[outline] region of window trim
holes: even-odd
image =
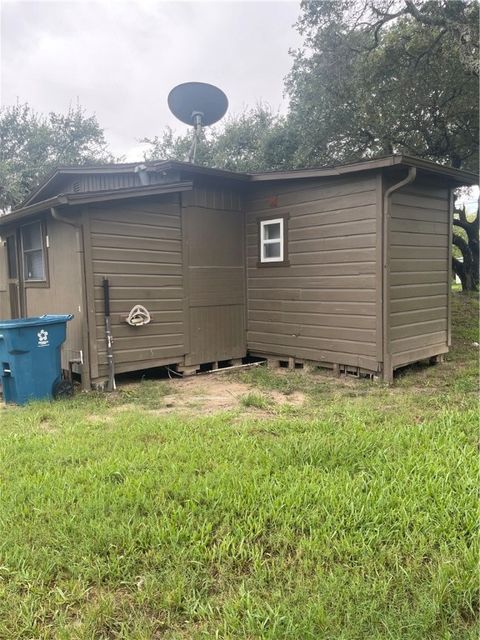
[[[18,249],[18,238],[16,232],[11,232],[5,236],[5,241],[4,243],[6,255],[6,265],[7,279],[10,281],[19,281],[20,275]],[[12,266],[14,269],[15,273],[12,273]]]
[[[47,231],[45,221],[41,218],[20,226],[20,247],[21,253],[20,257],[21,261],[20,265],[23,285],[24,288],[50,288],[50,283],[48,261]],[[44,276],[42,280],[30,280],[26,278],[25,269],[25,256],[23,230],[26,227],[34,225],[35,224],[39,224],[41,237],[41,246],[44,271]]]
[[[290,263],[288,257],[288,227],[289,213],[285,214],[279,214],[267,216],[258,216],[258,256],[257,267],[268,267],[289,266]],[[263,238],[263,229],[268,224],[277,223],[275,222],[280,222],[280,232],[281,254],[280,258],[263,258],[263,248],[265,241]],[[273,242],[268,243],[273,245]]]

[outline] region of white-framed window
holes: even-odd
[[[23,271],[23,277],[25,282],[46,282],[45,254],[44,237],[42,222],[35,222],[21,227],[21,238]]]
[[[284,262],[284,218],[260,220],[260,262],[264,263],[273,262]]]

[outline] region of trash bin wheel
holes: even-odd
[[[54,399],[60,399],[69,398],[73,396],[74,391],[74,387],[71,381],[66,379],[62,379],[54,384],[52,392]]]

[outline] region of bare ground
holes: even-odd
[[[197,414],[208,415],[216,413],[238,409],[242,404],[242,398],[252,393],[261,394],[271,406],[287,405],[296,406],[302,406],[305,401],[305,394],[299,391],[294,392],[287,395],[272,389],[261,391],[254,385],[237,380],[231,373],[198,375],[187,378],[157,381],[148,381],[152,389],[156,385],[162,385],[165,392],[156,400],[148,400],[148,407],[144,407],[148,412],[161,414],[193,412]],[[144,383],[134,382],[125,382],[119,386],[119,395],[125,399],[125,395],[136,393]],[[115,411],[122,412],[138,408],[138,400],[132,402],[123,402],[115,407]],[[258,407],[242,407],[246,410],[260,412],[266,412]]]

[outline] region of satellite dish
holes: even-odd
[[[195,162],[196,149],[203,126],[209,126],[220,120],[226,112],[228,107],[228,100],[224,92],[210,84],[198,82],[189,82],[178,85],[171,90],[168,96],[168,104],[171,111],[180,121],[194,127],[194,135],[189,155],[189,162]]]

